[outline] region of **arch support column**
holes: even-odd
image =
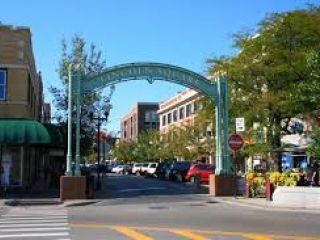
[[[228,91],[227,84],[226,80],[222,77],[219,76],[216,80],[217,92],[217,96],[215,102],[215,121],[216,131],[215,144],[216,144],[215,151],[215,158],[216,166],[215,175],[231,175],[231,167],[229,155],[228,140],[229,131],[228,126],[228,120],[229,122],[228,113],[228,100],[227,96]]]
[[[70,64],[68,67],[68,143],[66,165],[66,170],[65,175],[68,176],[72,176],[72,105],[73,101],[72,97],[73,81],[72,69],[72,65]]]

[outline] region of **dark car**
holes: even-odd
[[[188,171],[191,165],[191,163],[189,162],[176,162],[172,164],[171,167],[169,174],[169,179],[174,181],[183,182]]]
[[[154,175],[156,178],[160,178],[164,179],[166,175],[167,170],[171,168],[170,167],[171,164],[167,162],[162,162],[160,163],[159,163],[155,171]]]

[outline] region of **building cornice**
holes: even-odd
[[[30,69],[28,65],[24,64],[1,64],[0,62],[0,68],[4,68],[17,69],[24,69],[28,70]]]

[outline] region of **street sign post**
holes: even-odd
[[[241,135],[237,134],[233,134],[229,136],[228,143],[230,149],[235,152],[239,151],[243,146],[244,145],[244,141]]]
[[[244,118],[240,117],[242,118],[236,118],[236,132],[244,132],[245,130],[245,122]]]

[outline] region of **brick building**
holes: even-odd
[[[125,115],[121,120],[121,140],[126,141],[133,140],[137,139],[138,135],[144,131],[150,129],[154,129],[159,130],[159,118],[157,112],[159,108],[159,103],[148,103],[140,102],[133,107],[130,112]]]

